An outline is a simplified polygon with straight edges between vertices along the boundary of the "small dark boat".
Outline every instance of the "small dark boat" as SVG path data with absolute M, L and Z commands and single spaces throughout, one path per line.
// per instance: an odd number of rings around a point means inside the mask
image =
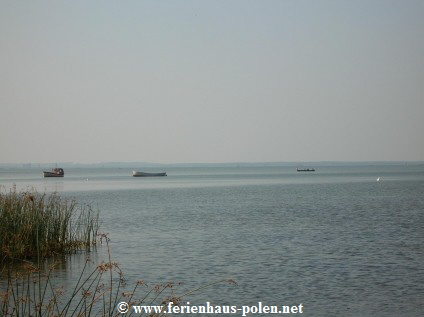
M 297 170 L 296 168 L 297 172 L 315 172 L 315 169 L 311 168 L 309 168 L 303 169 L 303 168 L 301 169 L 297 168 Z
M 163 176 L 167 176 L 166 172 L 155 173 L 151 173 L 141 172 L 133 171 L 133 177 L 146 177 Z
M 64 170 L 61 168 L 54 168 L 50 171 L 43 171 L 43 173 L 44 177 L 64 177 Z

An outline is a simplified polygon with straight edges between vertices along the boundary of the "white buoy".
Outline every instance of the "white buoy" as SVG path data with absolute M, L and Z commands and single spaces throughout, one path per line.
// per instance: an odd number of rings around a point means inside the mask
M 378 177 L 377 180 L 377 182 L 379 182 L 381 178 L 382 177 Z

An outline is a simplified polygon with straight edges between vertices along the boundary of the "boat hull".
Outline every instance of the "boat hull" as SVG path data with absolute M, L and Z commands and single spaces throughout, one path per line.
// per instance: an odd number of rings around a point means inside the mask
M 59 174 L 51 172 L 43 172 L 43 176 L 46 177 L 64 177 L 64 175 Z
M 297 168 L 297 170 L 296 168 L 297 172 L 315 172 L 315 169 L 312 168 L 302 169 Z
M 46 177 L 64 177 L 64 170 L 61 168 L 55 168 L 51 170 L 53 171 L 43 171 L 43 176 Z
M 133 171 L 133 177 L 152 177 L 163 176 L 167 176 L 166 172 L 154 173 L 139 172 Z

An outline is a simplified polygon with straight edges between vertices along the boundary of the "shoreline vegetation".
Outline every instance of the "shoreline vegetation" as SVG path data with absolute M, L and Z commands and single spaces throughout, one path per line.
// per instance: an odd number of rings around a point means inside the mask
M 8 169 L 12 168 L 21 169 L 41 169 L 59 165 L 65 168 L 126 168 L 130 169 L 139 168 L 191 168 L 214 167 L 295 167 L 305 165 L 312 165 L 322 167 L 356 166 L 397 166 L 401 165 L 418 166 L 424 165 L 424 161 L 416 160 L 412 160 L 362 161 L 334 161 L 328 160 L 326 161 L 304 161 L 260 162 L 246 162 L 242 161 L 238 162 L 209 162 L 165 163 L 143 162 L 104 162 L 90 163 L 68 162 L 45 163 L 35 162 L 8 163 L 6 162 L 0 163 L 0 168 Z
M 80 205 L 76 201 L 62 198 L 57 193 L 43 194 L 33 191 L 17 192 L 15 187 L 7 193 L 0 193 L 0 256 L 2 260 L 23 260 L 37 257 L 42 258 L 55 255 L 62 255 L 89 249 L 97 243 L 99 227 L 99 212 L 92 209 L 90 205 Z
M 0 317 L 9 316 L 41 316 L 126 316 L 134 313 L 131 309 L 123 313 L 116 308 L 123 302 L 128 303 L 128 307 L 134 305 L 158 305 L 164 308 L 160 311 L 142 315 L 154 317 L 168 316 L 165 311 L 166 305 L 171 302 L 176 306 L 182 305 L 182 298 L 216 284 L 237 284 L 231 279 L 222 279 L 182 292 L 182 295 L 177 295 L 176 290 L 181 283 L 169 282 L 150 284 L 142 280 L 136 281 L 134 286 L 128 285 L 122 271 L 117 263 L 112 261 L 108 234 L 99 233 L 99 211 L 93 211 L 89 205 L 80 205 L 74 200 L 63 199 L 56 192 L 48 195 L 32 191 L 18 192 L 14 188 L 5 194 L 0 193 Z M 80 251 L 89 251 L 98 244 L 107 248 L 107 260 L 97 264 L 92 263 L 88 255 L 78 280 L 66 289 L 53 279 L 56 267 L 60 266 L 60 261 L 54 260 L 53 264 L 46 267 L 44 259 L 49 258 L 60 258 L 64 255 Z

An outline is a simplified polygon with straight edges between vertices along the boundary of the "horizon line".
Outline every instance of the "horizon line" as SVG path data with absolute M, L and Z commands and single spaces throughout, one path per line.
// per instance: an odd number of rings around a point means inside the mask
M 288 164 L 290 165 L 295 164 L 379 164 L 406 164 L 410 163 L 415 164 L 424 164 L 424 160 L 318 160 L 304 161 L 300 160 L 298 161 L 238 161 L 216 162 L 174 162 L 160 163 L 154 162 L 132 161 L 116 161 L 94 162 L 21 162 L 10 162 L 0 163 L 0 166 L 4 166 L 17 165 L 25 167 L 40 165 L 44 166 L 49 165 L 76 165 L 88 166 L 111 165 L 129 165 L 133 164 L 138 165 L 142 164 L 145 165 L 175 165 L 173 166 L 182 165 L 256 165 L 268 165 L 277 164 L 281 165 Z

